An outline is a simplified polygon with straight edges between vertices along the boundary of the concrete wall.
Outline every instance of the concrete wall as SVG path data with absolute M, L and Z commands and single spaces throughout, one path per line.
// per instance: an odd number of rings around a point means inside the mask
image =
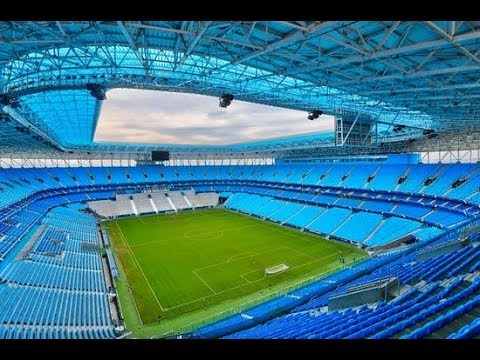
M 392 294 L 398 293 L 399 287 L 398 278 L 393 278 L 389 281 L 387 281 L 380 285 L 373 285 L 370 287 L 350 292 L 329 298 L 328 303 L 328 311 L 350 307 L 359 306 L 365 304 L 378 302 L 386 299 L 389 300 L 392 296 Z
M 416 260 L 424 260 L 441 255 L 454 251 L 460 250 L 463 246 L 463 242 L 461 241 L 452 241 L 454 242 L 449 242 L 440 246 L 417 253 L 416 258 Z

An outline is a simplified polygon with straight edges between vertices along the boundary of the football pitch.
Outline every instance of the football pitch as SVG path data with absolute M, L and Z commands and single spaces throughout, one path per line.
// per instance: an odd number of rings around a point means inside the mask
M 144 324 L 174 317 L 184 313 L 205 309 L 220 303 L 274 287 L 278 289 L 295 279 L 325 273 L 341 266 L 338 258 L 343 257 L 347 262 L 365 257 L 365 252 L 347 244 L 330 241 L 320 237 L 249 216 L 222 209 L 209 209 L 172 214 L 125 218 L 104 222 L 114 245 L 127 279 L 129 290 L 133 296 L 136 309 Z M 289 268 L 283 272 L 266 276 L 265 269 L 285 263 Z M 121 303 L 132 300 L 120 297 Z

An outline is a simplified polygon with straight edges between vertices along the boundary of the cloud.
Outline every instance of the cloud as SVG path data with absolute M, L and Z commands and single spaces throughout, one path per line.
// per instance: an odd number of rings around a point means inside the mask
M 329 116 L 322 116 L 315 121 L 308 121 L 304 112 L 244 102 L 235 100 L 228 108 L 218 108 L 218 99 L 201 95 L 130 89 L 115 89 L 107 92 L 107 99 L 103 104 L 95 136 L 96 141 L 142 143 L 188 144 L 221 145 L 315 132 L 333 131 L 333 118 Z
M 225 113 L 221 111 L 212 111 L 207 113 L 207 117 L 210 119 L 215 119 L 225 117 Z

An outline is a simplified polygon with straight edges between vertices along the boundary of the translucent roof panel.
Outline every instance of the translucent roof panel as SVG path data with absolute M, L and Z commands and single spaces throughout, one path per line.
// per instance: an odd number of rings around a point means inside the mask
M 99 110 L 100 103 L 85 90 L 64 90 L 60 91 L 49 91 L 28 95 L 22 97 L 22 103 L 28 107 L 38 118 L 40 118 L 48 129 L 50 134 L 59 142 L 67 146 L 71 145 L 88 144 L 92 142 L 96 121 L 97 114 Z

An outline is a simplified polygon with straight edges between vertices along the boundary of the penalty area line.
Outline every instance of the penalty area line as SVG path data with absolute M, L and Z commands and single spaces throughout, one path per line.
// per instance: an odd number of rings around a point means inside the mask
M 192 273 L 200 279 L 214 294 L 217 294 L 217 292 L 207 283 L 194 271 L 196 270 L 192 270 Z

